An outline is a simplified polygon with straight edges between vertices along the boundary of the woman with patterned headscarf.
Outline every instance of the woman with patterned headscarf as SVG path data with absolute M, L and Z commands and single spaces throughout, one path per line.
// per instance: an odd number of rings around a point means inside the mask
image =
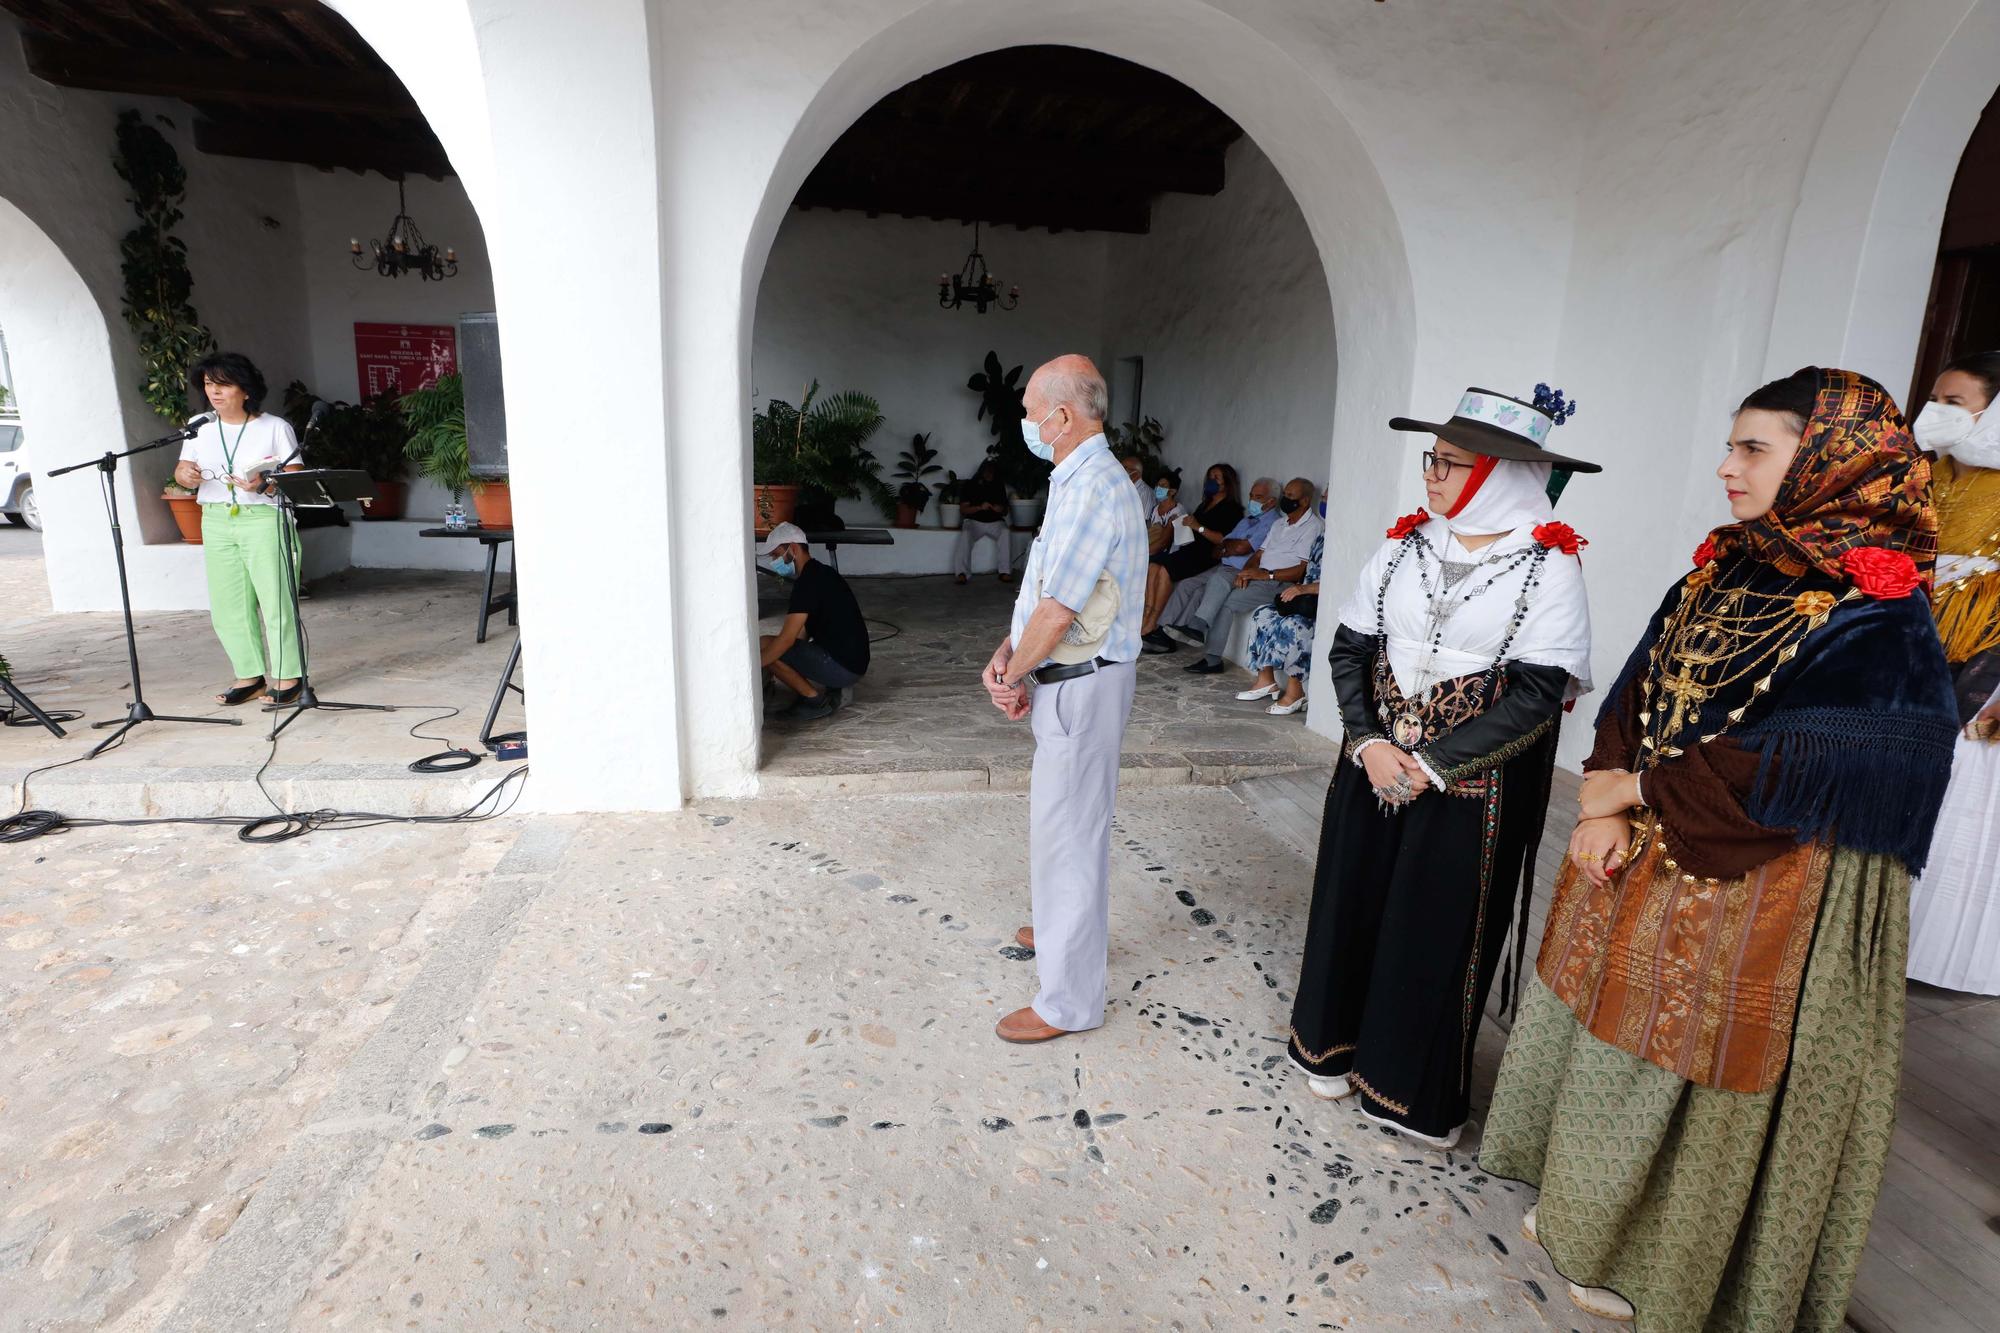
M 1882 1179 L 1898 1097 L 1910 875 L 1923 865 L 1946 782 L 1956 721 L 1952 687 L 1926 598 L 1936 548 L 1929 465 L 1882 387 L 1850 371 L 1809 369 L 1755 391 L 1739 409 L 1719 474 L 1736 521 L 1713 532 L 1661 604 L 1601 713 L 1569 856 L 1559 876 L 1536 971 L 1508 1044 L 1482 1146 L 1484 1169 L 1541 1187 L 1525 1222 L 1587 1310 L 1652 1329 L 1840 1329 Z

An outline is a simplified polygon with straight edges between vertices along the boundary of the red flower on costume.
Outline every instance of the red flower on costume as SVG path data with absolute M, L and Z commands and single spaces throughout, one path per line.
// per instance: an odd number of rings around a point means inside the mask
M 1705 538 L 1695 550 L 1692 557 L 1695 568 L 1704 568 L 1714 560 L 1717 554 L 1714 540 L 1712 535 Z
M 1419 527 L 1430 521 L 1431 515 L 1422 507 L 1408 515 L 1399 518 L 1395 524 L 1387 530 L 1386 536 L 1393 540 L 1400 540 Z
M 1905 552 L 1879 547 L 1862 547 L 1845 550 L 1840 558 L 1844 569 L 1857 589 L 1871 598 L 1890 600 L 1908 596 L 1922 584 L 1922 577 L 1912 557 Z
M 1532 534 L 1535 541 L 1544 547 L 1575 557 L 1581 549 L 1589 545 L 1588 540 L 1580 537 L 1570 525 L 1558 521 L 1540 525 L 1534 528 Z

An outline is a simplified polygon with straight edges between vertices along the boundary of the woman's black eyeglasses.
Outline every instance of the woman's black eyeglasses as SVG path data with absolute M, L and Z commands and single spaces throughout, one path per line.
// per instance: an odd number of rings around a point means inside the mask
M 1469 463 L 1445 457 L 1433 449 L 1422 453 L 1421 458 L 1425 475 L 1437 475 L 1441 479 L 1448 478 L 1451 468 L 1458 466 L 1473 466 Z

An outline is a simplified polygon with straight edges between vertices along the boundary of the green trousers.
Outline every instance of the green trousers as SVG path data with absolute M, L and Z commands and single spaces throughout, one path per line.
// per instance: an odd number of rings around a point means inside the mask
M 212 624 L 239 680 L 260 677 L 292 680 L 300 675 L 297 627 L 283 561 L 281 512 L 275 505 L 244 504 L 233 517 L 227 504 L 202 505 L 202 532 Z M 301 576 L 296 536 L 291 543 L 291 581 Z M 276 652 L 266 651 L 267 632 Z

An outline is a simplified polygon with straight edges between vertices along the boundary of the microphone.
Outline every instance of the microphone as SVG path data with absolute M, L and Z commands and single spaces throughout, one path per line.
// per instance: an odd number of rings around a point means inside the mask
M 207 411 L 191 419 L 183 429 L 182 438 L 192 439 L 201 428 L 217 419 L 217 413 L 213 411 Z
M 316 429 L 324 418 L 332 409 L 332 404 L 322 398 L 315 401 L 310 411 L 305 433 L 309 434 Z

